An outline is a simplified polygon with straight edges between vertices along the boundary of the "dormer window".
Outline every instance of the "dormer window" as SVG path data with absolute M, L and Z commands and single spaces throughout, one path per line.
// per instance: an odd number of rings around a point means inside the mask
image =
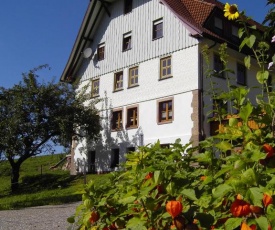
M 127 14 L 131 12 L 132 10 L 132 5 L 133 1 L 131 0 L 124 0 L 124 14 Z

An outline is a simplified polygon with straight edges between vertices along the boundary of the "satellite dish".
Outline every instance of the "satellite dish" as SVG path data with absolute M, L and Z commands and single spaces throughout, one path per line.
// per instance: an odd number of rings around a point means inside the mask
M 92 49 L 90 48 L 86 48 L 83 53 L 84 57 L 85 58 L 89 58 L 90 57 L 92 53 Z

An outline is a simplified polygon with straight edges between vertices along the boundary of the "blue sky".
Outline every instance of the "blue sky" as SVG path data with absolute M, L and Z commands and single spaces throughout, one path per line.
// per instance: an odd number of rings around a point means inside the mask
M 20 74 L 43 64 L 50 64 L 51 71 L 42 71 L 39 78 L 47 82 L 53 80 L 58 81 L 66 64 L 78 32 L 80 26 L 89 3 L 89 0 L 17 0 L 13 1 L 9 0 L 1 0 L 0 15 L 0 86 L 9 88 L 16 84 L 22 79 Z M 244 0 L 226 1 L 222 0 L 223 3 L 237 4 L 240 10 L 245 10 L 248 16 L 252 16 L 254 20 L 262 22 L 267 11 L 266 0 Z

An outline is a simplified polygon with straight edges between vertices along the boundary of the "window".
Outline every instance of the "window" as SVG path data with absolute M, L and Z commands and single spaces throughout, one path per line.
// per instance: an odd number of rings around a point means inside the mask
M 173 118 L 173 100 L 171 99 L 167 100 L 166 100 L 158 102 L 158 123 L 163 123 L 172 122 Z
M 132 41 L 131 37 L 131 35 L 132 37 L 131 32 L 124 34 L 123 37 L 123 51 L 126 51 L 132 48 L 131 39 Z
M 131 108 L 127 108 L 127 122 L 126 127 L 129 128 L 137 128 L 138 126 L 138 107 L 129 107 Z
M 116 149 L 112 149 L 111 157 L 111 161 L 110 168 L 113 168 L 118 167 L 119 163 L 119 150 L 118 148 Z
M 122 118 L 122 110 L 116 110 L 118 111 L 113 111 L 112 114 L 111 129 L 114 131 L 123 129 L 122 128 L 123 121 Z
M 171 77 L 171 57 L 167 57 L 160 60 L 160 79 L 162 79 L 166 78 Z
M 160 19 L 153 22 L 153 39 L 157 39 L 163 37 L 163 19 Z
M 246 83 L 246 67 L 243 65 L 239 63 L 237 63 L 237 83 L 243 85 L 247 84 Z
M 122 72 L 115 73 L 114 78 L 114 91 L 122 90 L 123 88 L 123 72 L 121 71 Z
M 222 19 L 221 19 L 217 17 L 215 17 L 214 20 L 214 29 L 217 34 L 222 35 L 223 33 L 223 23 Z
M 104 59 L 105 49 L 105 43 L 101 43 L 103 44 L 98 45 L 97 52 L 98 57 L 98 61 L 103 60 Z
M 124 14 L 130 13 L 132 10 L 132 5 L 133 1 L 131 0 L 124 0 Z
M 99 79 L 94 79 L 96 80 L 92 80 L 92 97 L 100 96 L 99 95 Z
M 134 68 L 130 68 L 129 71 L 129 87 L 137 86 L 138 84 L 138 67 L 132 67 Z
M 170 144 L 160 144 L 160 147 L 164 149 L 166 148 L 169 149 L 170 148 Z
M 94 173 L 95 173 L 95 163 L 96 151 L 89 151 L 88 154 L 88 166 L 89 172 Z
M 225 68 L 223 68 L 223 64 L 221 60 L 219 55 L 218 54 L 214 54 L 214 69 L 216 73 L 217 78 L 218 77 L 220 77 L 224 78 L 224 72 L 220 72 Z
M 126 153 L 135 152 L 136 150 L 136 148 L 134 147 L 129 147 L 127 148 L 126 149 Z

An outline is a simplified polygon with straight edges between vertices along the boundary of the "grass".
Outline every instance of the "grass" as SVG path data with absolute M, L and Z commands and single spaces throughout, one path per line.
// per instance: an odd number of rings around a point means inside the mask
M 55 205 L 80 201 L 85 187 L 83 175 L 71 176 L 69 172 L 61 169 L 61 167 L 54 170 L 49 170 L 50 166 L 54 165 L 62 159 L 66 155 L 60 154 L 55 155 L 39 156 L 28 159 L 22 164 L 20 171 L 20 190 L 16 193 L 11 193 L 10 186 L 10 167 L 9 162 L 6 161 L 0 162 L 0 210 L 18 209 L 28 207 L 44 205 Z M 100 181 L 100 184 L 109 178 L 109 174 L 95 175 L 97 174 L 86 174 L 86 180 L 87 182 L 91 180 Z

